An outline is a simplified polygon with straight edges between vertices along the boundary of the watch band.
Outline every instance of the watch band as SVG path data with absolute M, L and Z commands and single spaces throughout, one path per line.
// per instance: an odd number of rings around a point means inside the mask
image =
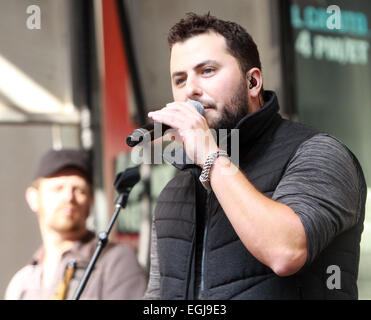
M 203 186 L 206 190 L 210 190 L 211 189 L 210 180 L 209 176 L 211 168 L 214 162 L 217 158 L 217 157 L 222 156 L 229 157 L 228 153 L 224 150 L 219 150 L 210 154 L 207 158 L 203 167 L 203 169 L 199 178 L 200 181 Z

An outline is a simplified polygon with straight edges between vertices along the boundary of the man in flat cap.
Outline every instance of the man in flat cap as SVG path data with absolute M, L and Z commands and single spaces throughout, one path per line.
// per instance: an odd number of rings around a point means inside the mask
M 72 299 L 88 264 L 96 248 L 97 240 L 93 232 L 87 230 L 86 221 L 93 203 L 93 194 L 92 173 L 88 153 L 80 150 L 69 150 L 65 149 L 58 151 L 52 150 L 46 153 L 41 160 L 33 183 L 26 191 L 26 199 L 32 211 L 36 213 L 39 223 L 43 245 L 35 254 L 31 262 L 16 273 L 9 284 L 6 292 L 5 299 Z M 146 279 L 136 259 L 134 252 L 127 246 L 108 243 L 99 258 L 88 282 L 82 294 L 80 299 L 141 299 L 146 286 Z

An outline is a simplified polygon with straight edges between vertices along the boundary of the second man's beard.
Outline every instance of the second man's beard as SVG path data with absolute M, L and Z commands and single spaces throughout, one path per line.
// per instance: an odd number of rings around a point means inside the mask
M 242 79 L 239 86 L 236 91 L 233 95 L 229 103 L 225 105 L 224 109 L 223 109 L 219 120 L 213 125 L 212 124 L 212 129 L 218 130 L 221 129 L 231 129 L 235 128 L 238 122 L 250 112 L 250 108 L 248 100 L 246 81 L 245 79 Z

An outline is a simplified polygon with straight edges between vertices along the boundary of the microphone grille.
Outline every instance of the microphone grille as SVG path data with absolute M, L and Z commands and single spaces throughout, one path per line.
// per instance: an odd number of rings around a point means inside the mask
M 204 108 L 202 104 L 198 101 L 188 99 L 190 100 L 186 101 L 189 102 L 193 104 L 199 113 L 203 116 L 204 116 Z

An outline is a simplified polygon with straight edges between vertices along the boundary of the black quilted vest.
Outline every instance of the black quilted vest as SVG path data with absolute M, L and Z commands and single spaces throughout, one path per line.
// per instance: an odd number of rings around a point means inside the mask
M 195 290 L 198 284 L 201 288 L 201 299 L 342 299 L 357 298 L 357 287 L 356 282 L 358 271 L 360 235 L 363 227 L 363 219 L 354 227 L 338 236 L 317 258 L 314 262 L 294 275 L 286 277 L 279 277 L 268 267 L 259 262 L 246 248 L 239 239 L 213 193 L 206 193 L 198 180 L 200 168 L 193 165 L 173 164 L 182 170 L 168 184 L 160 194 L 155 211 L 155 223 L 158 241 L 161 299 L 196 299 Z M 264 194 L 271 197 L 279 182 L 289 161 L 301 144 L 318 132 L 307 126 L 282 119 L 279 114 L 277 98 L 273 92 L 267 91 L 264 106 L 258 111 L 243 118 L 236 127 L 240 129 L 240 151 L 239 166 L 253 185 Z M 326 271 L 329 265 L 338 265 L 341 270 L 341 290 L 327 288 L 327 280 L 330 275 Z M 202 255 L 196 255 L 198 248 L 202 248 Z M 195 276 L 201 272 L 201 279 Z

